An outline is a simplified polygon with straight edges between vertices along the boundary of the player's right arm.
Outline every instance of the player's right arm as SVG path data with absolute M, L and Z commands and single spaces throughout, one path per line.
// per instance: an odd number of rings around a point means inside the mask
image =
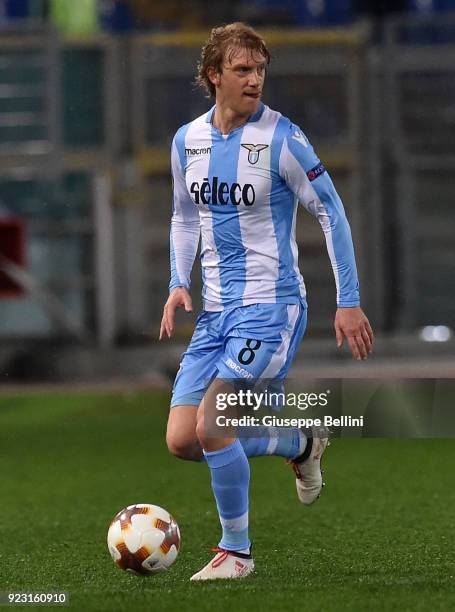
M 178 307 L 183 307 L 187 313 L 192 311 L 192 301 L 189 293 L 190 277 L 198 246 L 200 235 L 200 228 L 199 213 L 188 192 L 185 180 L 183 162 L 184 143 L 180 141 L 178 131 L 172 143 L 171 154 L 171 161 L 173 184 L 173 213 L 171 221 L 170 240 L 170 260 L 171 276 L 169 286 L 169 296 L 164 307 L 160 330 L 160 340 L 166 337 L 170 338 L 174 329 L 175 313 Z

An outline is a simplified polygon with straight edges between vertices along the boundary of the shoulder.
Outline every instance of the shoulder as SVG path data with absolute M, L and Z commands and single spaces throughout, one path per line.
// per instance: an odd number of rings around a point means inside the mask
M 300 129 L 290 118 L 284 115 L 280 112 L 269 107 L 270 106 L 265 106 L 263 116 L 264 120 L 268 123 L 273 123 L 277 125 L 279 124 L 281 128 L 285 130 L 292 131 L 292 129 Z
M 308 138 L 300 126 L 295 123 L 288 118 L 284 117 L 283 129 L 285 146 L 285 150 L 290 152 L 297 159 L 306 163 L 304 164 L 311 164 L 319 161 Z
M 273 132 L 273 138 L 276 144 L 282 147 L 285 141 L 289 145 L 294 141 L 307 145 L 310 143 L 300 127 L 289 118 L 281 113 L 266 106 L 261 121 L 264 127 L 269 127 Z
M 279 131 L 282 137 L 288 140 L 293 138 L 298 140 L 303 139 L 309 145 L 309 141 L 302 128 L 285 115 L 266 106 L 264 114 L 266 122 L 276 125 L 276 130 Z
M 261 128 L 266 129 L 268 128 L 273 130 L 274 132 L 278 129 L 282 130 L 287 128 L 289 124 L 289 119 L 281 114 L 280 112 L 273 109 L 266 105 L 264 105 L 264 110 L 261 116 L 260 120 Z
M 182 125 L 175 133 L 172 141 L 172 145 L 175 146 L 180 147 L 184 146 L 184 145 L 186 134 L 188 130 L 192 123 L 193 122 L 189 122 L 189 123 Z

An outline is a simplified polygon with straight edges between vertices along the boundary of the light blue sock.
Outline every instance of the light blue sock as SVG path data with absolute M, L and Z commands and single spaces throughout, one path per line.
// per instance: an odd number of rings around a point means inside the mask
M 211 472 L 212 480 L 212 487 L 215 497 L 223 533 L 219 546 L 227 550 L 238 550 L 249 549 L 251 543 L 248 536 L 248 498 L 250 471 L 248 460 L 238 438 L 234 443 L 222 449 L 211 452 L 203 452 Z
M 241 444 L 247 457 L 251 457 L 269 455 L 278 455 L 290 459 L 294 459 L 303 453 L 306 446 L 306 442 L 307 438 L 302 430 L 297 428 L 273 427 L 262 427 L 239 428 L 237 432 Z M 250 435 L 254 432 L 254 436 Z

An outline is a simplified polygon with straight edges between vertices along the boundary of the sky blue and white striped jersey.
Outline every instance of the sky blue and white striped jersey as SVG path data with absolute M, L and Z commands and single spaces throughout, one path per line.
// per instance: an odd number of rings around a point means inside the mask
M 355 306 L 359 304 L 358 281 L 351 234 L 342 203 L 328 174 L 302 131 L 288 119 L 261 103 L 257 112 L 243 125 L 224 136 L 212 123 L 213 109 L 178 129 L 172 144 L 171 157 L 173 181 L 173 213 L 171 225 L 171 273 L 170 290 L 180 285 L 189 288 L 190 275 L 200 238 L 203 281 L 203 309 L 211 311 L 257 303 L 297 303 L 305 294 L 305 286 L 298 267 L 298 253 L 295 236 L 297 206 L 300 201 L 309 212 L 318 218 L 323 230 L 335 277 L 338 306 Z

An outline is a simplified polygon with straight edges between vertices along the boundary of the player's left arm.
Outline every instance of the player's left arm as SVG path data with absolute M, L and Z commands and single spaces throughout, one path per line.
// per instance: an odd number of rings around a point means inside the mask
M 283 147 L 280 159 L 280 172 L 289 187 L 308 211 L 318 219 L 324 233 L 328 252 L 334 274 L 337 292 L 337 310 L 334 324 L 336 333 L 337 345 L 341 347 L 345 337 L 354 357 L 358 359 L 365 359 L 371 351 L 374 339 L 373 333 L 368 319 L 360 307 L 359 285 L 351 231 L 342 202 L 329 175 L 306 137 L 297 126 L 291 124 L 283 143 Z

